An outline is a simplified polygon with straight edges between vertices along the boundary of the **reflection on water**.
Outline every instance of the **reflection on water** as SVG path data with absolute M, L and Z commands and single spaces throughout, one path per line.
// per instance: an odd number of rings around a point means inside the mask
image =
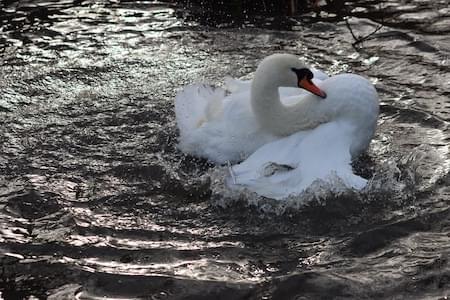
M 174 4 L 151 1 L 8 1 L 1 6 L 0 129 L 0 243 L 2 268 L 0 289 L 3 299 L 35 297 L 44 299 L 81 298 L 222 299 L 367 298 L 424 298 L 439 299 L 448 296 L 450 271 L 448 265 L 449 247 L 449 93 L 450 87 L 448 1 L 416 1 L 406 5 L 399 1 L 348 3 L 353 17 L 348 21 L 357 36 L 368 36 L 382 22 L 385 26 L 356 48 L 345 22 L 336 22 L 330 7 L 295 19 L 306 21 L 290 31 L 246 28 L 213 29 L 185 22 L 175 17 L 178 9 Z M 303 56 L 312 65 L 331 73 L 356 72 L 372 79 L 381 96 L 381 113 L 378 131 L 368 153 L 355 162 L 355 171 L 373 180 L 363 193 L 312 192 L 307 206 L 295 201 L 280 203 L 247 195 L 230 195 L 220 186 L 220 169 L 212 172 L 208 162 L 183 155 L 176 147 L 177 135 L 172 105 L 174 95 L 185 84 L 202 81 L 219 85 L 225 74 L 240 77 L 252 72 L 261 58 L 275 52 L 289 52 Z

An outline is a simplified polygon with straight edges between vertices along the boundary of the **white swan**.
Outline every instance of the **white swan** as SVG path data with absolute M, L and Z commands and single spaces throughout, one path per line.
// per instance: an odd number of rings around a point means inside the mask
M 339 75 L 328 78 L 321 73 L 314 71 L 322 80 L 312 79 L 313 74 L 297 56 L 286 54 L 274 54 L 264 59 L 257 68 L 252 82 L 229 81 L 226 88 L 232 91 L 228 96 L 226 90 L 202 85 L 195 85 L 185 88 L 177 97 L 175 103 L 176 118 L 180 132 L 179 147 L 183 152 L 204 157 L 218 163 L 244 161 L 232 167 L 232 180 L 228 180 L 231 188 L 246 188 L 268 197 L 279 199 L 301 192 L 317 179 L 328 180 L 332 174 L 337 175 L 348 187 L 361 188 L 365 185 L 365 180 L 353 174 L 350 163 L 351 159 L 367 148 L 375 130 L 379 109 L 377 93 L 372 84 L 362 77 L 352 74 Z M 296 87 L 297 89 L 279 88 L 281 87 Z

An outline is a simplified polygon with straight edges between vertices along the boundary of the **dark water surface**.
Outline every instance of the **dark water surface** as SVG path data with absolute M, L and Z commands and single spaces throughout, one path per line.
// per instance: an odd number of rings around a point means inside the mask
M 167 299 L 447 299 L 450 293 L 450 157 L 448 144 L 450 140 L 450 1 L 360 1 L 358 5 L 352 4 L 349 23 L 357 37 L 369 35 L 383 22 L 384 27 L 354 48 L 354 40 L 344 21 L 336 21 L 335 14 L 311 13 L 293 21 L 308 20 L 287 31 L 246 27 L 214 29 L 186 23 L 179 19 L 172 4 L 149 1 L 2 1 L 0 40 L 0 253 L 0 294 L 5 299 L 95 299 L 100 298 Z M 309 63 L 331 74 L 349 71 L 371 78 L 381 95 L 381 113 L 377 133 L 369 151 L 354 164 L 358 172 L 372 178 L 368 188 L 361 193 L 322 194 L 312 193 L 310 202 L 301 200 L 283 203 L 249 197 L 233 198 L 221 189 L 207 162 L 183 155 L 176 147 L 177 130 L 174 122 L 173 101 L 176 92 L 185 84 L 202 81 L 220 85 L 225 75 L 243 76 L 253 71 L 260 59 L 275 52 L 289 52 L 305 57 Z

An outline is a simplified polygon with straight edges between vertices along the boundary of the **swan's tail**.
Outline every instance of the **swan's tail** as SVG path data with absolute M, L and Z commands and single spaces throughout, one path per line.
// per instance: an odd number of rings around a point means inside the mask
M 176 97 L 175 102 L 175 111 L 177 124 L 179 128 L 181 136 L 185 136 L 194 131 L 210 120 L 219 118 L 222 113 L 222 101 L 225 96 L 225 91 L 220 88 L 216 88 L 202 84 L 196 84 L 185 87 Z

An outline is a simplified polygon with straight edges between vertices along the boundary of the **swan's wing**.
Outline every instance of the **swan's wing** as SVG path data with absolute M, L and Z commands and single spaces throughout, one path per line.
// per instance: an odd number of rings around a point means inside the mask
M 224 87 L 228 92 L 235 93 L 245 91 L 249 91 L 251 86 L 251 80 L 241 80 L 237 79 L 227 76 L 224 81 L 225 86 Z
M 223 110 L 223 102 L 225 98 L 225 91 L 220 88 L 216 88 L 203 84 L 195 84 L 186 87 L 175 97 L 175 111 L 177 124 L 180 133 L 178 147 L 184 152 L 188 154 L 204 157 L 214 161 L 214 149 L 218 141 L 209 139 L 209 137 L 214 137 L 223 135 L 223 127 L 221 123 Z
M 324 124 L 312 130 L 299 132 L 287 137 L 265 145 L 259 149 L 246 160 L 240 164 L 232 167 L 234 178 L 233 182 L 228 181 L 230 188 L 246 188 L 263 196 L 278 199 L 282 199 L 292 195 L 298 195 L 318 179 L 326 181 L 336 174 L 348 187 L 359 189 L 365 186 L 366 181 L 362 178 L 353 174 L 351 166 L 350 146 L 352 141 L 353 125 L 344 122 L 336 121 Z
M 203 84 L 195 84 L 186 87 L 179 93 L 177 95 L 175 99 L 175 107 L 176 121 L 181 135 L 185 135 L 199 127 L 204 123 L 214 118 L 218 119 L 223 109 L 222 102 L 225 97 L 225 91 L 220 88 L 215 88 L 211 86 Z
M 192 85 L 187 87 L 176 96 L 175 105 L 176 120 L 180 133 L 178 147 L 185 153 L 206 158 L 213 162 L 222 164 L 228 161 L 237 162 L 247 157 L 262 145 L 276 138 L 271 135 L 261 131 L 250 107 L 250 91 L 244 91 L 230 94 L 225 97 L 225 90 L 204 85 Z
M 324 81 L 325 80 L 329 78 L 329 76 L 324 72 L 320 70 L 315 68 L 311 68 L 311 70 L 314 76 L 313 81 L 316 80 Z

